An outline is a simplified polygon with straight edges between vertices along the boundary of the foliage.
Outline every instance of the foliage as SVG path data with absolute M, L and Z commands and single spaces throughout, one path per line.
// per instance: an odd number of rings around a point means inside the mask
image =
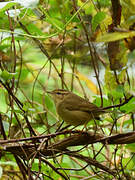
M 47 0 L 21 0 L 0 2 L 0 128 L 1 132 L 0 137 L 1 160 L 0 161 L 0 179 L 6 179 L 40 179 L 71 179 L 71 180 L 88 178 L 93 180 L 104 179 L 111 179 L 115 176 L 118 179 L 132 179 L 135 173 L 134 140 L 134 132 L 135 128 L 134 119 L 135 104 L 134 91 L 134 87 L 135 30 L 135 4 L 133 0 L 110 1 L 108 0 Z M 98 106 L 102 106 L 109 110 L 108 114 L 101 116 L 101 121 L 90 121 L 85 131 L 89 134 L 83 134 L 84 127 L 71 127 L 61 132 L 56 132 L 61 123 L 57 115 L 54 103 L 46 91 L 61 88 L 70 90 L 79 95 L 89 99 Z M 69 142 L 69 144 L 65 146 L 65 142 Z M 127 140 L 124 133 L 126 133 Z

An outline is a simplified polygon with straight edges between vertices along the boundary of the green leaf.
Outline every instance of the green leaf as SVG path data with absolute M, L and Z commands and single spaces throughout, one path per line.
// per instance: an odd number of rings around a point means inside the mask
M 0 12 L 5 11 L 17 4 L 19 3 L 11 2 L 0 2 Z
M 64 26 L 64 25 L 61 20 L 51 17 L 47 17 L 49 18 L 46 18 L 46 21 L 53 25 L 55 28 L 61 31 Z
M 47 95 L 45 97 L 45 102 L 48 109 L 54 112 L 55 112 L 55 106 L 53 101 L 51 97 Z
M 127 20 L 127 23 L 130 24 L 134 23 L 135 21 L 135 15 L 130 16 Z
M 110 5 L 111 4 L 110 0 L 99 0 L 99 4 L 103 7 L 106 7 Z
M 22 114 L 22 110 L 17 109 L 14 109 L 10 111 L 13 112 L 14 112 L 18 114 Z
M 126 145 L 126 148 L 130 150 L 131 152 L 135 152 L 135 143 L 130 144 Z
M 28 111 L 30 114 L 31 112 L 34 113 L 37 111 L 33 108 L 32 108 L 30 103 L 29 102 L 25 102 L 23 105 L 23 109 L 24 111 Z
M 0 165 L 0 179 L 2 177 L 3 171 L 3 169 Z
M 96 42 L 110 42 L 120 40 L 126 38 L 127 38 L 135 36 L 135 31 L 131 31 L 129 32 L 119 32 L 107 33 L 102 36 L 98 37 L 96 40 Z
M 80 8 L 84 10 L 86 15 L 89 15 L 94 13 L 95 11 L 94 5 L 93 2 L 89 1 L 88 0 L 83 2 L 82 0 L 78 0 L 77 2 L 78 6 L 82 7 Z
M 112 86 L 112 90 L 111 87 L 109 90 L 108 88 L 108 95 L 112 95 L 113 99 L 114 97 L 116 101 L 118 99 L 122 97 L 123 97 L 123 95 L 125 91 L 124 90 L 124 86 L 122 85 L 117 85 L 114 89 Z M 111 89 L 111 92 L 110 90 Z
M 23 81 L 27 81 L 27 79 L 30 73 L 29 70 L 24 67 L 23 67 L 21 71 L 20 81 L 22 82 Z M 19 69 L 17 69 L 18 74 L 19 73 Z
M 106 13 L 104 12 L 99 12 L 93 17 L 92 22 L 92 30 L 95 31 L 98 25 L 105 19 L 106 15 Z
M 41 30 L 41 28 L 40 30 L 37 26 L 32 23 L 31 22 L 28 26 L 27 24 L 27 28 L 32 35 L 44 35 L 44 34 Z
M 0 88 L 0 105 L 1 109 L 0 107 L 0 113 L 5 113 L 7 110 L 7 105 L 6 98 L 6 94 L 4 89 Z
M 111 101 L 108 100 L 110 99 L 103 98 L 103 106 L 106 107 L 111 105 Z M 96 97 L 96 98 L 93 103 L 97 105 L 99 108 L 101 104 L 101 97 Z
M 11 161 L 7 161 L 5 162 L 0 162 L 0 165 L 8 165 L 15 166 L 16 168 L 17 164 L 15 162 Z
M 132 160 L 131 157 L 128 158 L 124 158 L 122 159 L 122 166 L 124 167 L 125 165 L 126 169 L 128 169 L 128 170 L 133 170 L 135 168 L 135 163 L 134 163 L 135 162 L 135 157 L 133 157 Z M 125 168 L 124 169 L 125 169 Z
M 17 73 L 9 73 L 8 71 L 4 70 L 4 72 L 3 70 L 0 76 L 0 77 L 6 81 L 7 81 L 13 78 L 13 76 L 14 78 Z
M 124 90 L 124 86 L 122 85 L 118 85 L 114 91 L 114 96 L 117 98 L 121 98 L 123 96 Z M 113 92 L 112 93 L 113 95 Z
M 10 45 L 8 44 L 4 44 L 0 46 L 0 51 L 1 51 L 10 47 Z
M 3 121 L 4 130 L 7 132 L 9 131 L 9 123 L 7 121 Z
M 133 98 L 126 104 L 121 107 L 120 110 L 126 112 L 126 113 L 135 112 L 135 97 Z

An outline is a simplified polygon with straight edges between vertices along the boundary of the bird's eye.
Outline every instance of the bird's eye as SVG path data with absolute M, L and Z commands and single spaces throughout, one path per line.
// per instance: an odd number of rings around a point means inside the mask
M 61 95 L 61 93 L 59 92 L 55 93 L 58 95 Z

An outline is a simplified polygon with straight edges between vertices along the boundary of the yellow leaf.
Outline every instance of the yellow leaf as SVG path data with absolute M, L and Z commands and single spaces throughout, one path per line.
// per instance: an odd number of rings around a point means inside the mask
M 135 36 L 135 31 L 131 31 L 127 32 L 119 32 L 107 33 L 101 36 L 96 39 L 96 42 L 109 42 L 116 41 L 122 39 L 131 37 Z
M 84 81 L 89 89 L 95 94 L 99 95 L 100 93 L 96 85 L 89 79 L 87 78 L 89 77 L 87 77 L 78 71 L 75 72 L 77 76 L 79 79 L 80 80 Z

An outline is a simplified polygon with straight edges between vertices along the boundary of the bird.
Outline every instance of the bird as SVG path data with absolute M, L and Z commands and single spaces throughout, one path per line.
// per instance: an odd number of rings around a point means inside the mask
M 77 126 L 82 125 L 86 125 L 90 120 L 95 119 L 99 120 L 99 115 L 107 112 L 101 107 L 99 107 L 85 99 L 77 95 L 70 91 L 63 89 L 56 89 L 52 91 L 48 91 L 49 95 L 50 93 L 54 101 L 56 108 L 57 114 L 69 125 Z

